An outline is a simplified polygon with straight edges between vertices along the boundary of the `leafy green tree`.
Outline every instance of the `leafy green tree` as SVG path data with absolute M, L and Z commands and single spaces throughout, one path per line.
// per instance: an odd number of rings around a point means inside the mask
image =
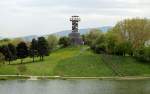
M 106 43 L 106 39 L 104 34 L 100 35 L 99 34 L 99 38 L 98 36 L 92 43 L 91 48 L 92 49 L 97 53 L 99 54 L 102 53 L 106 53 L 106 48 L 107 44 Z
M 148 19 L 142 19 L 137 18 L 133 19 L 128 19 L 118 22 L 114 28 L 112 29 L 119 34 L 120 40 L 121 41 L 128 41 L 132 44 L 134 49 L 137 49 L 143 46 L 145 42 L 145 41 L 150 40 L 150 20 Z
M 8 46 L 9 45 L 3 45 L 0 50 L 1 50 L 1 54 L 2 52 L 5 57 L 5 60 L 8 61 L 9 61 L 9 65 L 12 60 L 13 55 L 12 54 Z
M 116 55 L 125 56 L 125 51 L 126 51 L 124 43 L 118 43 L 115 48 L 115 53 Z
M 106 50 L 108 54 L 112 54 L 115 55 L 115 50 L 117 42 L 116 35 L 117 37 L 117 35 L 110 31 L 108 31 L 106 35 L 104 36 L 106 36 L 106 40 L 107 46 Z
M 42 60 L 44 60 L 44 56 L 50 55 L 49 54 L 49 48 L 47 40 L 43 37 L 39 37 L 38 40 L 38 53 L 40 57 L 40 60 L 44 61 Z
M 125 49 L 125 53 L 130 56 L 133 56 L 134 51 L 132 43 L 130 41 L 126 41 L 124 44 Z
M 145 47 L 144 52 L 144 56 L 146 61 L 150 62 L 150 45 L 149 47 Z
M 48 36 L 47 42 L 48 40 L 49 50 L 50 52 L 57 48 L 58 43 L 58 39 L 55 35 L 52 35 Z
M 146 62 L 150 62 L 150 46 L 148 47 L 142 47 L 137 50 L 136 51 L 135 57 L 139 60 L 142 61 Z
M 0 63 L 3 63 L 4 65 L 5 61 L 5 57 L 0 51 Z
M 11 59 L 12 57 L 12 60 L 16 60 L 17 56 L 17 51 L 15 46 L 11 43 L 10 44 L 9 42 L 8 47 L 12 55 Z
M 91 29 L 89 33 L 85 35 L 84 41 L 85 43 L 86 44 L 90 46 L 91 46 L 93 41 L 101 35 L 103 33 L 98 29 Z
M 86 43 L 86 35 L 81 35 L 82 39 L 84 43 L 85 45 Z
M 17 48 L 17 56 L 20 60 L 21 58 L 21 63 L 23 63 L 23 59 L 27 57 L 28 57 L 28 48 L 25 42 L 21 42 L 17 45 L 16 50 Z
M 33 59 L 33 63 L 35 60 L 35 56 L 39 55 L 38 54 L 38 41 L 36 39 L 32 39 L 32 41 L 30 47 L 30 55 Z
M 66 47 L 70 45 L 70 39 L 67 37 L 61 37 L 59 40 L 59 45 L 63 47 Z
M 11 61 L 16 60 L 16 49 L 14 45 L 10 43 L 8 45 L 4 45 L 0 47 L 0 52 L 3 53 L 4 57 L 5 55 L 5 60 L 10 62 L 9 63 L 9 65 Z

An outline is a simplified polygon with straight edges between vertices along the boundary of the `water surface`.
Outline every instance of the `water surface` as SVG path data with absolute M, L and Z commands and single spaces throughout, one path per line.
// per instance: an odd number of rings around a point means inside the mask
M 27 81 L 17 80 L 12 80 L 10 81 L 0 81 L 0 94 L 150 94 L 150 80 L 137 80 L 131 81 L 127 80 L 125 81 L 107 80 L 43 80 L 33 81 L 25 80 Z

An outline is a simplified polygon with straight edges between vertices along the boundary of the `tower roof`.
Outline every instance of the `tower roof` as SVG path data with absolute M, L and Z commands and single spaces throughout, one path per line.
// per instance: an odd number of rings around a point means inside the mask
M 72 16 L 70 19 L 70 21 L 78 21 L 79 22 L 81 20 L 79 16 Z

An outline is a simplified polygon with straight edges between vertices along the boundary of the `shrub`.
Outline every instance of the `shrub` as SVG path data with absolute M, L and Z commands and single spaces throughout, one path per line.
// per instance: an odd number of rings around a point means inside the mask
M 138 60 L 146 62 L 150 62 L 150 47 L 141 47 L 140 49 L 136 50 L 135 56 Z
M 59 40 L 59 45 L 62 47 L 66 47 L 70 45 L 70 39 L 67 37 L 61 37 Z

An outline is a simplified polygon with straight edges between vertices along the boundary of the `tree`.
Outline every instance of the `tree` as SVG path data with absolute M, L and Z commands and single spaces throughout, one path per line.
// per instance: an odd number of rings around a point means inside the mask
M 84 45 L 86 42 L 86 35 L 81 35 Z
M 56 48 L 58 44 L 58 38 L 54 35 L 50 35 L 49 37 L 48 35 L 48 40 L 49 50 L 50 52 L 55 49 L 56 49 Z
M 122 41 L 128 41 L 132 44 L 134 49 L 137 49 L 143 46 L 145 42 L 146 41 L 150 39 L 150 20 L 146 19 L 142 19 L 137 18 L 133 19 L 127 19 L 117 23 L 115 27 L 112 29 L 119 34 L 121 42 Z
M 17 46 L 16 50 L 17 48 L 17 56 L 20 60 L 21 58 L 21 63 L 23 63 L 23 59 L 27 57 L 28 55 L 28 48 L 25 42 L 20 42 Z
M 43 37 L 39 37 L 38 40 L 38 53 L 40 57 L 40 60 L 44 61 L 42 60 L 44 60 L 44 56 L 50 55 L 49 54 L 49 49 L 47 40 Z
M 134 56 L 133 55 L 134 50 L 131 42 L 129 41 L 125 41 L 124 44 L 125 49 L 125 53 L 130 56 Z
M 9 65 L 11 61 L 16 60 L 16 56 L 17 58 L 16 53 L 16 48 L 13 44 L 9 43 L 8 45 L 4 45 L 0 47 L 0 52 L 3 53 L 4 57 L 5 55 L 5 60 L 10 62 L 9 63 Z
M 135 56 L 138 60 L 146 62 L 150 62 L 150 46 L 148 47 L 142 47 L 137 50 Z
M 104 34 L 100 35 L 92 42 L 91 49 L 95 50 L 93 51 L 99 54 L 102 53 L 106 53 L 106 39 Z
M 106 36 L 106 40 L 107 46 L 106 50 L 108 54 L 114 54 L 115 56 L 115 51 L 116 45 L 118 41 L 117 39 L 117 35 L 113 32 L 111 30 L 107 32 L 105 36 Z
M 59 45 L 63 47 L 66 47 L 70 45 L 70 39 L 67 37 L 61 37 L 59 40 Z
M 4 65 L 5 60 L 5 56 L 0 52 L 0 63 L 1 61 Z
M 9 45 L 3 45 L 0 50 L 2 50 L 0 52 L 5 56 L 5 60 L 8 61 L 9 61 L 9 63 L 9 65 L 11 60 L 12 62 L 12 58 L 13 56 L 8 46 Z
M 32 39 L 32 41 L 30 47 L 30 55 L 33 59 L 33 63 L 35 60 L 34 59 L 36 58 L 34 57 L 38 55 L 38 41 L 36 39 Z
M 146 61 L 150 62 L 150 45 L 149 47 L 145 47 L 144 50 L 144 56 Z
M 0 45 L 7 45 L 10 41 L 10 39 L 6 38 L 1 40 L 0 41 Z
M 9 42 L 8 47 L 12 55 L 12 60 L 16 60 L 17 56 L 17 51 L 15 46 L 11 43 L 10 44 Z
M 100 37 L 98 36 L 102 34 L 102 32 L 98 29 L 91 29 L 89 33 L 86 35 L 85 36 L 84 40 L 85 44 L 89 45 L 90 46 L 91 46 L 93 41 L 97 38 Z
M 148 19 L 143 19 L 136 18 L 132 19 L 126 19 L 117 23 L 114 28 L 107 33 L 107 42 L 108 46 L 107 49 L 109 53 L 114 53 L 118 55 L 125 55 L 123 56 L 127 55 L 134 56 L 135 53 L 136 55 L 136 51 L 140 49 L 142 47 L 143 47 L 146 41 L 150 40 L 150 20 Z
M 115 48 L 115 53 L 116 55 L 125 56 L 126 52 L 126 48 L 125 50 L 126 46 L 125 48 L 125 43 L 118 43 Z

